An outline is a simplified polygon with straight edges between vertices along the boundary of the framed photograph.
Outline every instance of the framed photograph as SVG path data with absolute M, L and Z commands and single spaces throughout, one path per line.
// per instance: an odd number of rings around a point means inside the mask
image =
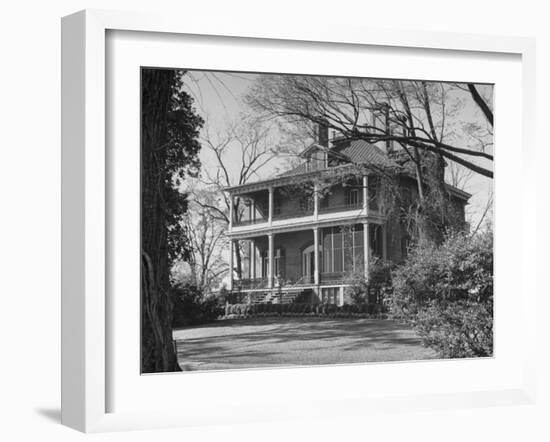
M 62 19 L 63 86 L 62 235 L 62 422 L 85 432 L 285 419 L 361 415 L 377 412 L 531 403 L 535 392 L 534 320 L 527 312 L 536 301 L 534 282 L 517 271 L 534 259 L 533 199 L 534 177 L 526 172 L 533 160 L 534 42 L 529 39 L 379 30 L 338 26 L 292 28 L 280 23 L 259 28 L 250 23 L 213 23 L 199 18 L 184 26 L 172 17 L 104 11 L 83 11 Z

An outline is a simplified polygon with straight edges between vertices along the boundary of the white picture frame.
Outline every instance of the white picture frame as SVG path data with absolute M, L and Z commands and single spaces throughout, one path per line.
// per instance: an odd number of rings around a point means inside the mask
M 110 361 L 108 330 L 111 319 L 107 294 L 109 283 L 108 275 L 109 205 L 107 134 L 106 130 L 108 85 L 106 79 L 106 36 L 109 31 L 136 31 L 178 35 L 212 36 L 292 42 L 312 42 L 321 44 L 366 45 L 381 48 L 423 49 L 442 51 L 466 51 L 478 54 L 510 54 L 521 57 L 522 118 L 520 127 L 523 186 L 517 192 L 523 203 L 520 219 L 522 240 L 518 247 L 522 267 L 534 259 L 535 229 L 528 228 L 535 218 L 535 193 L 526 189 L 535 189 L 535 174 L 528 174 L 534 162 L 535 45 L 533 39 L 408 31 L 397 32 L 368 28 L 352 28 L 341 25 L 295 27 L 286 23 L 218 22 L 199 16 L 184 25 L 175 17 L 139 13 L 87 10 L 62 18 L 62 349 L 62 423 L 81 431 L 92 432 L 193 425 L 208 425 L 214 418 L 218 422 L 241 422 L 328 415 L 322 406 L 328 402 L 339 403 L 339 414 L 360 414 L 383 411 L 392 412 L 415 409 L 428 409 L 530 403 L 534 401 L 536 385 L 535 333 L 536 325 L 527 315 L 520 315 L 517 321 L 526 340 L 521 357 L 522 375 L 501 388 L 485 389 L 475 388 L 470 391 L 415 393 L 371 397 L 358 395 L 351 397 L 335 394 L 325 399 L 311 398 L 311 410 L 290 406 L 285 410 L 278 406 L 257 408 L 250 398 L 233 399 L 238 411 L 206 415 L 200 408 L 193 415 L 180 408 L 113 412 L 108 408 L 108 393 L 113 387 L 108 376 Z M 523 312 L 536 303 L 537 291 L 533 280 L 522 277 L 519 304 Z M 173 376 L 162 376 L 165 385 L 175 381 Z M 460 368 L 456 363 L 454 367 L 441 365 L 437 370 Z M 242 378 L 243 372 L 228 375 Z

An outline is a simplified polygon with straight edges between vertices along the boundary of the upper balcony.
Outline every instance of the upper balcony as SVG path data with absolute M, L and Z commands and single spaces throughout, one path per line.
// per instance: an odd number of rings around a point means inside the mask
M 255 227 L 282 226 L 347 217 L 365 216 L 373 213 L 378 214 L 378 206 L 376 187 L 365 177 L 331 185 L 322 185 L 317 182 L 305 180 L 301 182 L 282 185 L 271 184 L 262 189 L 251 189 L 247 192 L 236 192 L 231 195 L 233 201 L 232 232 L 248 231 L 253 224 Z

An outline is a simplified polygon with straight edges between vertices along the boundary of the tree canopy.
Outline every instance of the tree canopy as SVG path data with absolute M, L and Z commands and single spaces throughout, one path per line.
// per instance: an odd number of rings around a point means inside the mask
M 308 120 L 318 124 L 325 124 L 349 139 L 363 139 L 369 142 L 395 142 L 408 152 L 415 148 L 423 152 L 432 152 L 455 162 L 484 176 L 492 178 L 492 170 L 479 164 L 475 159 L 493 160 L 493 154 L 486 149 L 487 143 L 479 148 L 469 148 L 446 142 L 448 120 L 453 111 L 450 98 L 454 91 L 464 89 L 459 85 L 435 82 L 290 75 L 262 75 L 248 93 L 247 101 L 255 109 L 267 115 L 282 117 L 290 121 Z M 483 98 L 474 84 L 468 84 L 467 88 L 473 100 L 480 108 L 492 127 L 493 118 L 490 100 Z

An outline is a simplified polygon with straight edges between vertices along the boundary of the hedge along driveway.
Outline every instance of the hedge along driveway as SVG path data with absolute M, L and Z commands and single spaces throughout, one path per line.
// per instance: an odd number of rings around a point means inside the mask
M 391 320 L 374 319 L 324 318 L 259 318 L 217 321 L 211 324 L 174 330 L 173 335 L 176 342 L 179 364 L 183 371 L 230 369 L 303 365 L 318 365 L 338 363 L 356 363 L 432 359 L 438 357 L 434 351 L 423 346 L 419 339 L 409 327 Z

